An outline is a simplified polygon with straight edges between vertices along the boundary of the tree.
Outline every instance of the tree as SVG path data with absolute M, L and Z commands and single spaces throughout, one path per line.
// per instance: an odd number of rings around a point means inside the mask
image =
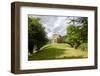
M 69 25 L 67 28 L 67 33 L 66 42 L 72 46 L 72 47 L 77 48 L 81 43 L 81 38 L 79 34 L 80 30 L 78 29 L 81 27 L 77 26 Z
M 74 17 L 68 17 L 69 22 L 67 23 L 70 24 L 75 25 L 76 21 L 77 21 L 76 17 L 72 16 Z
M 87 36 L 88 32 L 87 34 L 88 30 L 88 22 L 87 17 L 80 17 L 74 18 L 74 17 L 70 19 L 69 24 L 72 23 L 74 24 L 68 26 L 67 29 L 67 33 L 64 37 L 65 42 L 69 44 L 73 47 L 77 49 L 82 43 L 87 43 Z
M 82 38 L 82 43 L 87 43 L 88 39 L 88 18 L 86 17 L 81 17 L 77 19 L 77 23 L 78 22 L 82 25 L 80 30 L 82 30 L 80 32 L 82 33 L 80 34 Z
M 40 19 L 38 18 L 28 17 L 28 49 L 30 53 L 33 53 L 34 50 L 37 51 L 44 45 L 45 45 L 48 41 L 46 34 L 45 29 L 40 22 Z

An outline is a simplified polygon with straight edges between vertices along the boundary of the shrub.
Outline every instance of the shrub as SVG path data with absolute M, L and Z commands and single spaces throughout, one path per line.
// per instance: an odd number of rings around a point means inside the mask
M 83 51 L 87 51 L 88 50 L 87 43 L 83 43 L 79 46 L 79 50 L 80 49 Z

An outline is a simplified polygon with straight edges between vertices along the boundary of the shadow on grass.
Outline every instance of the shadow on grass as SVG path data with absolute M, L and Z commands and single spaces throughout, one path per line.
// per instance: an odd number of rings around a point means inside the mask
M 44 48 L 38 52 L 30 56 L 29 55 L 29 60 L 46 60 L 50 59 L 48 60 L 53 59 L 57 59 L 57 57 L 65 53 L 63 52 L 68 49 L 61 49 L 49 46 L 48 46 Z
M 76 55 L 77 54 L 76 52 L 74 56 L 70 51 L 74 50 L 72 48 L 70 50 L 69 46 L 67 49 L 67 47 L 63 47 L 66 45 L 56 44 L 49 44 L 51 45 L 47 45 L 41 48 L 40 51 L 37 52 L 28 56 L 28 59 L 29 61 L 34 60 L 49 60 L 62 59 L 76 59 L 83 58 L 81 59 L 86 58 L 88 57 L 84 57 L 83 55 L 80 55 L 82 54 Z M 74 52 L 76 51 L 72 51 Z M 69 55 L 70 54 L 72 55 Z

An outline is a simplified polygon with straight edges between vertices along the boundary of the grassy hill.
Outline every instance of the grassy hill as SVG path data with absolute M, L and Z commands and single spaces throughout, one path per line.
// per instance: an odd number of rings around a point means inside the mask
M 88 51 L 83 51 L 79 49 L 75 49 L 71 47 L 70 46 L 70 45 L 63 43 L 59 43 L 61 44 L 48 44 L 41 48 L 40 51 L 30 55 L 28 57 L 29 60 L 45 60 L 58 59 L 70 59 L 83 58 L 87 58 L 88 56 Z

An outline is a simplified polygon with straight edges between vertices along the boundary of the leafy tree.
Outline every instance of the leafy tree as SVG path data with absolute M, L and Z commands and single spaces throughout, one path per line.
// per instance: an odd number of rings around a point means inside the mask
M 44 45 L 48 42 L 48 40 L 46 34 L 45 29 L 40 22 L 40 19 L 31 17 L 28 17 L 28 48 L 30 53 L 33 53 L 34 50 L 37 51 Z
M 67 27 L 67 35 L 66 42 L 72 46 L 73 47 L 77 48 L 81 43 L 81 38 L 79 34 L 80 30 L 79 31 L 80 26 L 75 26 L 71 25 Z
M 67 33 L 64 37 L 65 42 L 69 44 L 73 47 L 77 49 L 82 43 L 87 43 L 87 38 L 88 26 L 88 22 L 87 17 L 76 17 L 78 18 L 74 18 L 70 19 L 70 24 L 72 21 L 73 24 L 68 26 L 67 29 Z M 75 19 L 76 19 L 76 20 L 75 21 Z M 76 24 L 77 24 L 77 25 L 76 26 Z
M 77 23 L 78 21 L 81 25 L 82 24 L 80 31 L 81 30 L 80 32 L 82 33 L 80 34 L 82 38 L 82 43 L 87 43 L 88 39 L 87 40 L 88 36 L 88 18 L 86 17 L 80 17 L 79 19 L 78 17 Z

